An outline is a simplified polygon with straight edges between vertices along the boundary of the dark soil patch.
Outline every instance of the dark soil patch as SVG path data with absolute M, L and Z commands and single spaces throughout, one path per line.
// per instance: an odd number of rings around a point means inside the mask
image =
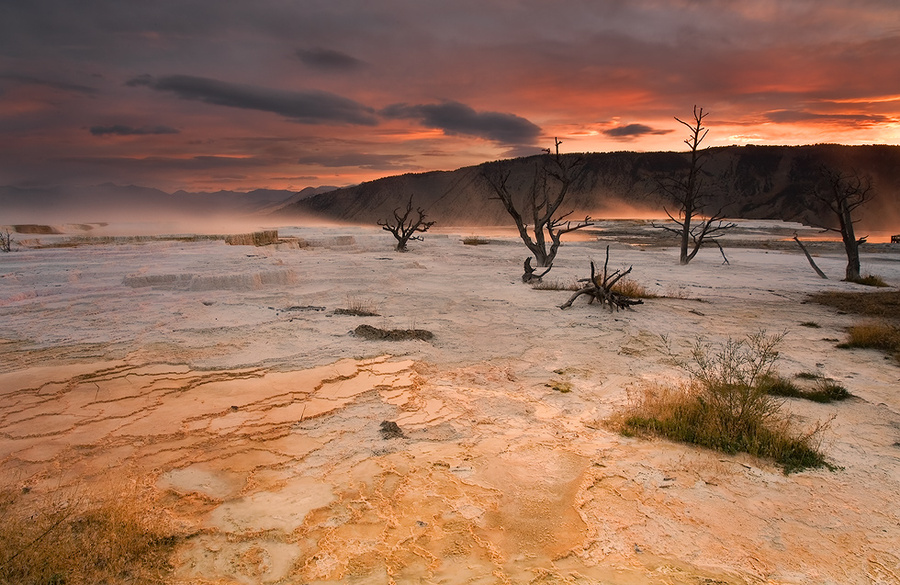
M 416 329 L 400 329 L 386 330 L 364 324 L 359 326 L 354 330 L 354 334 L 359 337 L 370 340 L 386 340 L 393 341 L 412 340 L 416 339 L 426 341 L 431 340 L 434 336 L 432 332 L 426 330 Z
M 401 428 L 397 424 L 396 422 L 390 421 L 382 421 L 380 425 L 380 431 L 382 435 L 382 438 L 386 440 L 394 438 L 406 438 Z
M 365 317 L 380 316 L 378 313 L 362 309 L 342 308 L 336 308 L 333 313 L 336 315 L 345 315 L 361 317 Z

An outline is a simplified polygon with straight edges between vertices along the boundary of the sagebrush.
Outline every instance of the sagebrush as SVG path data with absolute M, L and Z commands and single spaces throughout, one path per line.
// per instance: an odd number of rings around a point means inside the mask
M 649 434 L 731 453 L 743 452 L 775 461 L 786 473 L 813 467 L 829 466 L 819 447 L 819 438 L 826 425 L 817 425 L 807 432 L 796 429 L 793 421 L 783 410 L 781 401 L 768 393 L 764 383 L 773 375 L 773 369 L 778 356 L 777 347 L 785 335 L 769 335 L 761 331 L 741 340 L 730 339 L 718 347 L 699 342 L 693 348 L 690 362 L 680 363 L 690 376 L 690 381 L 679 387 L 653 386 L 645 388 L 627 410 L 614 421 L 624 434 Z

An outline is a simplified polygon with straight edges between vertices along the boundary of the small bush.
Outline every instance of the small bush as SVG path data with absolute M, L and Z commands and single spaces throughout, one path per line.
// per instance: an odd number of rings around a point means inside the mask
M 691 376 L 691 382 L 680 388 L 648 388 L 634 405 L 619 418 L 619 431 L 629 434 L 653 434 L 673 440 L 695 444 L 729 453 L 745 452 L 755 456 L 773 460 L 788 473 L 812 467 L 830 466 L 818 449 L 817 438 L 825 427 L 821 425 L 806 433 L 796 432 L 789 416 L 782 411 L 782 403 L 767 392 L 767 381 L 774 378 L 772 371 L 778 355 L 776 348 L 784 335 L 767 336 L 763 331 L 739 341 L 729 340 L 718 349 L 698 342 L 692 353 L 692 363 L 682 364 Z
M 462 241 L 464 245 L 475 245 L 473 246 L 482 245 L 486 245 L 490 243 L 490 241 L 486 239 L 475 236 L 468 236 L 464 237 Z
M 809 328 L 815 328 L 817 329 L 822 327 L 819 324 L 815 322 L 807 321 L 808 322 L 804 322 L 800 323 L 800 327 L 801 326 Z

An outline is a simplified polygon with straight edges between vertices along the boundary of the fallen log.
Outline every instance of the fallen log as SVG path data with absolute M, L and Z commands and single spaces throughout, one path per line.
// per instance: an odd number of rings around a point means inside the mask
M 642 300 L 629 297 L 613 290 L 614 285 L 632 271 L 633 266 L 623 271 L 616 270 L 612 273 L 608 273 L 609 246 L 606 248 L 606 260 L 604 264 L 602 276 L 597 274 L 595 264 L 591 260 L 591 276 L 587 285 L 574 293 L 559 309 L 565 309 L 571 307 L 573 302 L 580 296 L 585 295 L 589 297 L 588 303 L 592 304 L 596 299 L 601 305 L 606 304 L 610 311 L 622 309 L 631 309 L 633 305 L 643 304 Z
M 796 233 L 795 233 L 793 238 L 805 255 L 808 261 L 811 266 L 819 276 L 823 279 L 828 279 L 827 275 L 822 271 L 819 268 L 814 261 L 812 257 L 804 245 L 799 239 Z

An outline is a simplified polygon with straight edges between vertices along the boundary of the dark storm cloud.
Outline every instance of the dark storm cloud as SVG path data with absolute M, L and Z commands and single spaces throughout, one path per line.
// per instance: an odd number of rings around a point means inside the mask
M 301 49 L 296 51 L 297 55 L 304 64 L 314 69 L 325 71 L 337 71 L 341 72 L 357 70 L 365 66 L 364 62 L 344 53 L 333 50 L 321 48 L 312 48 L 310 49 Z
M 355 167 L 376 170 L 397 170 L 401 169 L 408 170 L 419 167 L 409 164 L 413 159 L 412 155 L 394 154 L 344 153 L 340 154 L 318 154 L 304 155 L 297 160 L 298 164 L 316 165 L 333 168 L 344 167 Z
M 13 81 L 21 84 L 30 85 L 36 85 L 48 87 L 62 91 L 79 93 L 91 95 L 98 93 L 96 89 L 85 85 L 70 83 L 63 81 L 49 79 L 26 75 L 14 74 L 0 74 L 0 79 Z
M 152 126 L 134 127 L 123 125 L 99 126 L 90 127 L 90 133 L 95 136 L 112 135 L 126 136 L 129 135 L 146 135 L 177 134 L 181 132 L 177 129 L 166 126 Z
M 642 124 L 635 123 L 627 125 L 619 126 L 603 131 L 603 134 L 615 138 L 634 138 L 647 135 L 664 135 L 672 132 L 672 130 L 657 130 Z
M 271 112 L 301 123 L 311 124 L 332 123 L 341 123 L 357 125 L 376 125 L 377 121 L 372 110 L 353 100 L 323 91 L 312 91 L 298 92 L 231 83 L 207 78 L 183 75 L 173 75 L 156 78 L 143 74 L 128 81 L 128 86 L 146 86 L 157 91 L 173 93 L 182 99 L 199 101 L 210 104 L 236 108 Z
M 384 109 L 379 113 L 388 118 L 417 120 L 426 127 L 440 129 L 446 134 L 453 135 L 461 134 L 475 136 L 504 144 L 532 144 L 539 136 L 541 129 L 530 121 L 514 114 L 495 112 L 479 112 L 468 106 L 458 102 L 449 101 L 439 104 L 414 105 L 402 104 L 394 104 Z

